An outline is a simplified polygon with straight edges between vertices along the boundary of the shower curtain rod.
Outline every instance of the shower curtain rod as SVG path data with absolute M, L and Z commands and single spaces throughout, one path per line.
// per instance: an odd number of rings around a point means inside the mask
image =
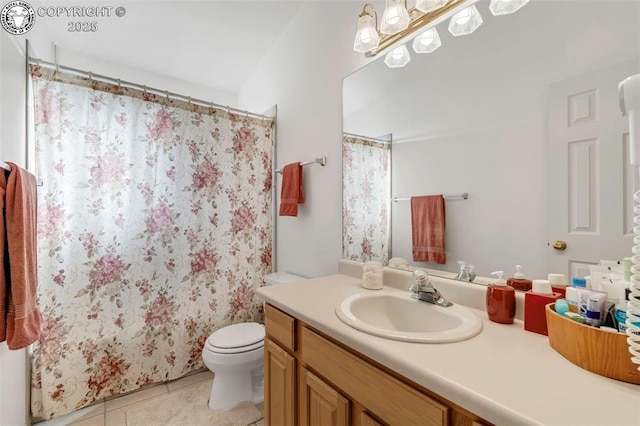
M 367 141 L 385 144 L 391 144 L 392 142 L 391 140 L 387 140 L 370 137 L 365 136 L 346 132 L 344 132 L 343 135 L 348 137 L 352 137 L 365 140 Z
M 253 113 L 228 106 L 222 105 L 207 101 L 186 96 L 171 92 L 150 87 L 136 83 L 126 81 L 94 73 L 90 71 L 86 71 L 71 67 L 61 65 L 29 56 L 28 60 L 29 64 L 40 66 L 44 68 L 55 70 L 56 72 L 62 71 L 92 80 L 97 80 L 125 87 L 141 90 L 163 96 L 169 98 L 218 109 L 226 110 L 227 112 L 263 120 L 273 120 L 273 117 Z

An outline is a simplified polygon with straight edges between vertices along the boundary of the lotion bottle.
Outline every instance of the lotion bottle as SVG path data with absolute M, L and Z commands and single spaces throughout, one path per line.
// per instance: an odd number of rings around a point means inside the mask
M 516 271 L 513 277 L 507 280 L 507 284 L 517 290 L 526 291 L 531 290 L 532 286 L 532 281 L 526 278 L 525 274 L 521 271 L 521 265 L 515 265 Z
M 502 277 L 504 271 L 495 271 L 490 274 L 497 276 L 495 283 L 489 285 L 487 289 L 486 300 L 486 309 L 490 320 L 498 323 L 507 324 L 512 324 L 514 321 L 516 304 L 515 303 L 515 291 L 513 287 L 507 285 L 506 281 Z

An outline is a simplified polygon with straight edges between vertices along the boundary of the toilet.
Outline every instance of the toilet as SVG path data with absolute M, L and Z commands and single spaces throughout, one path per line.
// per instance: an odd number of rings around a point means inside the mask
M 249 322 L 230 325 L 213 332 L 208 338 L 203 348 L 202 359 L 207 368 L 214 373 L 214 378 L 208 405 L 211 410 L 222 410 L 230 408 L 244 401 L 249 401 L 256 405 L 264 401 L 264 389 L 263 385 L 264 373 L 264 342 L 265 332 L 263 324 Z M 304 280 L 305 278 L 286 272 L 276 272 L 264 276 L 265 285 L 274 285 L 288 282 Z

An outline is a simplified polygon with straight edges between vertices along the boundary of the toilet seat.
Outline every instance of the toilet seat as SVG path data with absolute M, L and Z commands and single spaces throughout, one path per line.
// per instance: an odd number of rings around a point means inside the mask
M 249 323 L 243 323 L 235 324 L 221 328 L 210 335 L 205 344 L 207 350 L 217 353 L 224 354 L 232 354 L 252 351 L 263 347 L 265 334 L 264 325 L 257 323 L 251 322 Z

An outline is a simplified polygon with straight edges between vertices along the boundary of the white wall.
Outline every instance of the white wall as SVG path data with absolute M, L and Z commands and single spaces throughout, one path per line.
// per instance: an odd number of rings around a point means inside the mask
M 262 62 L 239 94 L 239 101 L 243 109 L 262 111 L 274 104 L 278 106 L 276 166 L 280 168 L 290 162 L 311 160 L 323 156 L 327 157 L 327 166 L 310 165 L 304 168 L 305 203 L 300 205 L 298 217 L 277 217 L 277 268 L 309 277 L 313 277 L 337 272 L 337 261 L 342 257 L 341 234 L 342 216 L 342 158 L 341 143 L 342 123 L 341 98 L 342 78 L 366 63 L 364 56 L 353 52 L 352 48 L 356 22 L 363 5 L 358 2 L 305 2 L 296 18 L 283 32 L 281 37 Z M 274 182 L 279 196 L 281 182 L 277 177 Z
M 25 65 L 23 57 L 18 48 L 18 44 L 3 31 L 0 32 L 0 160 L 13 162 L 23 167 L 25 166 L 25 97 L 24 93 L 25 83 Z M 29 424 L 28 415 L 28 393 L 30 380 L 28 376 L 27 359 L 27 350 L 10 351 L 4 341 L 0 346 L 0 424 L 9 426 Z
M 58 63 L 66 66 L 133 83 L 146 85 L 150 88 L 166 91 L 225 106 L 237 108 L 237 94 L 196 84 L 186 81 L 108 61 L 87 56 L 78 52 L 68 50 L 63 47 L 58 47 Z M 53 62 L 52 48 L 46 39 L 44 43 L 39 41 L 31 42 L 37 58 Z
M 426 267 L 455 271 L 459 269 L 457 261 L 466 260 L 475 265 L 478 275 L 489 276 L 492 271 L 505 270 L 505 278 L 514 275 L 515 265 L 520 264 L 528 277 L 545 278 L 548 272 L 546 268 L 546 210 L 545 205 L 546 117 L 538 114 L 528 121 L 497 128 L 453 135 L 432 140 L 398 144 L 393 147 L 392 193 L 402 197 L 425 194 L 459 194 L 466 191 L 470 194 L 468 200 L 446 200 L 447 227 L 446 242 L 448 256 L 446 266 L 418 263 Z M 393 255 L 412 259 L 411 249 L 410 202 L 392 203 Z

